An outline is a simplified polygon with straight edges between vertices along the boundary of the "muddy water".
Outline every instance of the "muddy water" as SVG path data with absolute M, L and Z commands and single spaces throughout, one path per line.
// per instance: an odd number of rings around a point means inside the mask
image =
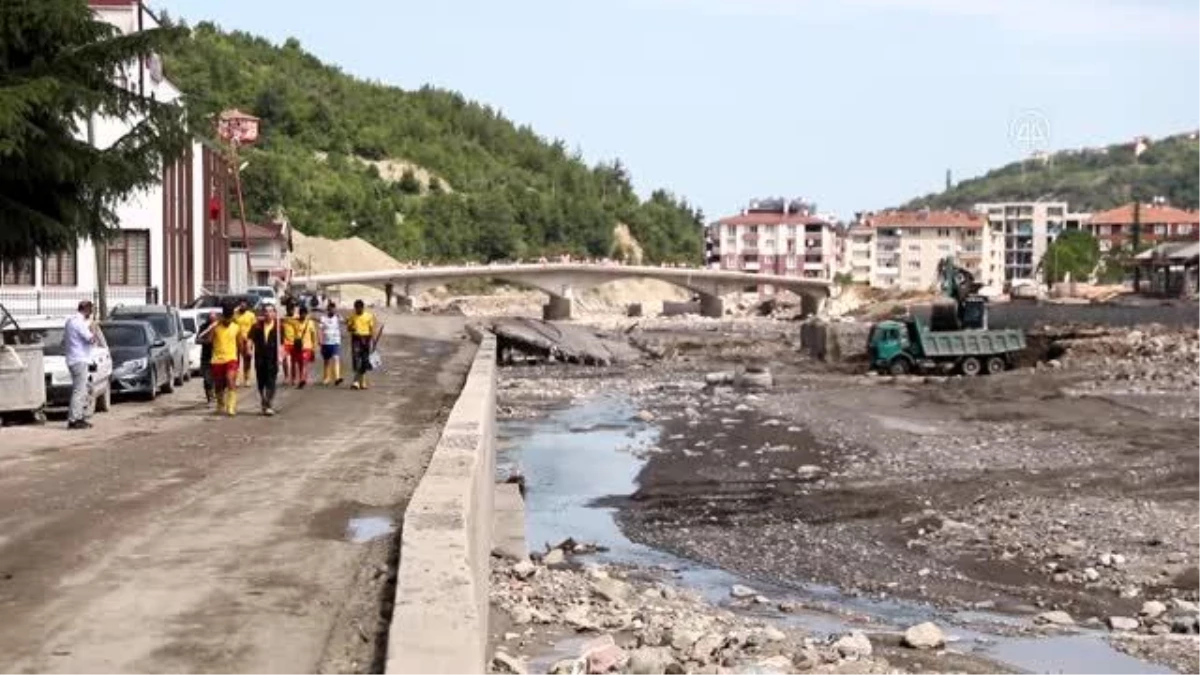
M 1015 638 L 992 634 L 975 626 L 1014 624 L 1014 618 L 981 612 L 945 613 L 916 603 L 845 596 L 832 587 L 806 583 L 763 584 L 630 541 L 616 524 L 614 509 L 597 504 L 606 498 L 631 495 L 637 488 L 637 477 L 645 462 L 629 450 L 655 445 L 661 432 L 654 425 L 632 420 L 637 410 L 628 399 L 618 395 L 598 395 L 574 406 L 552 411 L 544 419 L 503 422 L 499 430 L 498 474 L 505 475 L 517 469 L 526 479 L 526 537 L 531 549 L 539 549 L 570 537 L 609 548 L 595 557 L 597 561 L 674 570 L 679 584 L 699 592 L 716 605 L 726 602 L 731 584 L 749 585 L 775 600 L 830 608 L 830 613 L 807 612 L 785 615 L 763 610 L 761 616 L 784 625 L 799 625 L 817 635 L 841 633 L 855 628 L 878 632 L 896 631 L 918 622 L 931 620 L 949 628 L 956 650 L 970 652 L 1030 672 L 1167 673 L 1171 670 L 1130 657 L 1109 647 L 1102 632 L 1081 631 L 1077 634 L 1043 638 Z M 870 625 L 848 624 L 839 614 L 869 617 Z

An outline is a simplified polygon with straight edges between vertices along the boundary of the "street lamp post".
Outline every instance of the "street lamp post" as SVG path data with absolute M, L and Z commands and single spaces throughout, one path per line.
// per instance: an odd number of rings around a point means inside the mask
M 246 248 L 246 259 L 247 281 L 251 279 L 252 271 L 247 222 L 240 173 L 242 166 L 238 158 L 239 147 L 244 144 L 252 144 L 258 139 L 260 119 L 236 109 L 223 111 L 218 117 L 218 136 L 227 143 L 229 150 L 229 163 L 232 168 L 240 215 L 243 244 Z

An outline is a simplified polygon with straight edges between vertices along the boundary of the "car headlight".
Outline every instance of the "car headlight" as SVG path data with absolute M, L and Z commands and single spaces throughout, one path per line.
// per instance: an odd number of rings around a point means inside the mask
M 116 368 L 117 372 L 128 374 L 140 371 L 146 368 L 148 364 L 148 358 L 140 358 L 126 361 Z

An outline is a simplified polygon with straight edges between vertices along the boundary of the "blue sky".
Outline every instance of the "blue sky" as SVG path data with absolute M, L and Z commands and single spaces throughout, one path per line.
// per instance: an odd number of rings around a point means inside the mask
M 665 187 L 700 205 L 709 219 L 737 211 L 754 196 L 804 197 L 847 218 L 856 210 L 883 208 L 941 187 L 948 167 L 957 181 L 1018 158 L 1031 147 L 1061 148 L 1097 145 L 1200 128 L 1200 17 L 1195 0 L 530 0 L 151 0 L 148 5 L 193 22 L 206 19 L 278 40 L 295 35 L 307 50 L 355 75 L 411 89 L 430 82 L 499 108 L 507 117 L 582 150 L 588 162 L 621 157 L 641 193 Z

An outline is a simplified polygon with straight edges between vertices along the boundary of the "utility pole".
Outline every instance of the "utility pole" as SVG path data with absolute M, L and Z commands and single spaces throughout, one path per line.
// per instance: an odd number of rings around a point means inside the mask
M 95 239 L 93 243 L 97 281 L 97 315 L 101 321 L 108 318 L 107 293 L 107 238 L 102 236 Z M 87 130 L 88 145 L 95 149 L 95 113 L 91 112 L 88 117 Z M 100 199 L 98 195 L 93 195 L 90 211 L 88 215 L 94 225 L 99 219 Z
M 1140 268 L 1136 263 L 1136 257 L 1141 241 L 1141 205 L 1140 196 L 1135 190 L 1134 194 L 1133 217 L 1131 244 L 1132 248 L 1131 257 L 1134 261 L 1134 293 L 1140 292 Z

